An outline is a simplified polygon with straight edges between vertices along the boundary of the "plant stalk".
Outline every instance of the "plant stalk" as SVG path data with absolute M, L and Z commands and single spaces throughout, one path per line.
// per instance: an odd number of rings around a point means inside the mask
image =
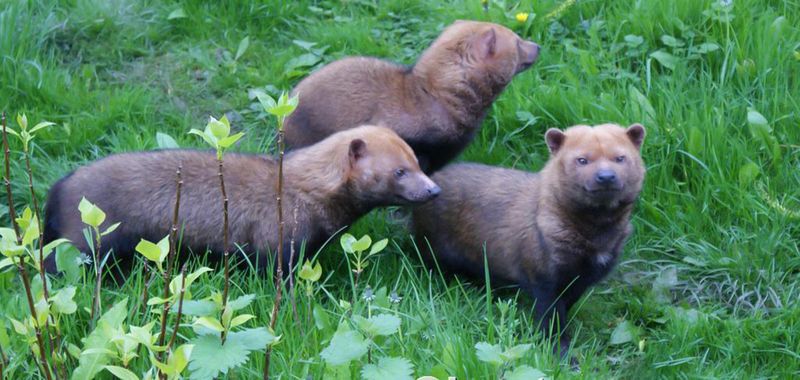
M 182 183 L 181 175 L 182 165 L 179 164 L 176 174 L 176 199 L 173 211 L 173 220 L 170 228 L 169 241 L 169 250 L 167 256 L 167 268 L 163 275 L 164 283 L 163 298 L 166 299 L 169 297 L 169 286 L 171 279 L 172 268 L 176 254 L 178 217 L 179 213 L 180 198 Z M 166 338 L 166 329 L 168 313 L 172 305 L 168 302 L 165 302 L 162 310 L 159 340 L 158 346 L 163 346 Z M 160 353 L 160 360 L 163 362 L 168 352 L 168 348 Z M 166 374 L 159 371 L 160 378 L 166 378 Z M 181 293 L 181 298 L 183 297 L 183 293 Z M 182 280 L 185 282 L 185 278 Z
M 223 198 L 223 243 L 224 279 L 224 285 L 222 301 L 222 312 L 223 314 L 228 302 L 229 286 L 230 279 L 229 258 L 229 251 L 228 247 L 229 243 L 229 227 L 228 204 L 229 200 L 225 188 L 223 172 L 223 160 L 220 155 L 218 158 L 218 177 L 219 177 L 221 193 Z M 224 345 L 226 337 L 226 331 L 221 332 L 221 340 Z
M 93 299 L 91 313 L 92 327 L 94 327 L 95 318 L 98 316 L 100 307 L 100 298 L 102 275 L 102 263 L 100 262 L 101 248 L 101 239 L 102 237 L 98 228 L 93 228 L 93 232 L 95 236 L 95 256 L 93 261 L 95 266 L 95 286 L 93 294 Z
M 182 315 L 182 310 L 185 293 L 185 274 L 186 264 L 185 262 L 181 269 L 181 277 L 182 275 L 181 283 L 181 287 L 180 294 L 178 302 L 178 308 L 176 317 L 172 333 L 169 342 L 168 342 L 166 351 L 169 351 L 173 345 L 175 341 L 180 324 L 181 319 Z
M 30 286 L 30 282 L 25 267 L 24 256 L 19 257 L 18 269 L 22 278 L 31 315 L 34 321 L 37 321 L 37 313 L 34 304 Z M 47 380 L 51 380 L 52 378 L 49 364 L 46 355 L 46 350 L 40 327 L 38 326 L 38 322 L 34 322 L 35 329 L 35 333 L 39 348 L 39 352 L 42 369 Z

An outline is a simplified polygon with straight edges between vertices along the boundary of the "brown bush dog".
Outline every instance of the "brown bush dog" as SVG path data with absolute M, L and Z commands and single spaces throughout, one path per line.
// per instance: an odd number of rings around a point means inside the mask
M 45 240 L 50 241 L 61 237 L 69 239 L 83 252 L 89 252 L 82 231 L 85 227 L 80 218 L 78 204 L 83 196 L 107 212 L 107 224 L 122 222 L 117 230 L 102 239 L 103 250 L 113 249 L 116 260 L 128 260 L 134 256 L 134 248 L 141 238 L 157 242 L 169 233 L 175 199 L 175 171 L 182 164 L 182 188 L 179 220 L 184 227 L 181 244 L 195 252 L 204 252 L 207 248 L 216 253 L 222 253 L 222 206 L 215 153 L 210 151 L 164 150 L 160 151 L 116 154 L 82 167 L 57 182 L 50 191 L 46 207 Z M 393 131 L 383 127 L 363 126 L 335 134 L 312 146 L 285 155 L 283 202 L 286 237 L 283 249 L 284 263 L 288 264 L 289 244 L 293 237 L 299 252 L 300 244 L 305 240 L 307 254 L 314 254 L 325 240 L 375 207 L 418 203 L 428 201 L 439 193 L 439 187 L 421 171 L 411 148 Z M 229 224 L 231 252 L 235 249 L 234 243 L 243 246 L 246 252 L 276 252 L 278 236 L 276 197 L 277 160 L 266 156 L 229 153 L 224 156 L 224 178 L 229 201 Z M 55 272 L 55 262 L 51 259 L 47 269 Z M 258 262 L 262 268 L 267 260 L 261 258 Z
M 644 179 L 645 169 L 639 152 L 645 136 L 645 130 L 639 123 L 626 128 L 608 124 L 593 127 L 576 125 L 563 132 L 552 128 L 545 134 L 551 157 L 539 173 L 533 173 L 475 164 L 457 164 L 446 167 L 431 177 L 443 188 L 442 195 L 435 200 L 416 208 L 413 213 L 413 222 L 418 243 L 427 246 L 423 239 L 427 239 L 438 264 L 448 271 L 484 277 L 484 244 L 489 273 L 493 282 L 517 285 L 535 300 L 534 312 L 543 331 L 548 334 L 551 323 L 566 323 L 567 312 L 588 288 L 606 276 L 614 266 L 626 240 L 631 232 L 630 216 Z M 559 346 L 563 357 L 569 346 L 569 336 L 562 332 Z M 561 331 L 556 324 L 553 331 Z
M 384 125 L 395 130 L 414 150 L 424 171 L 430 173 L 437 170 L 456 157 L 472 140 L 491 104 L 515 75 L 529 68 L 539 57 L 539 45 L 523 40 L 509 29 L 493 23 L 466 21 L 458 21 L 445 29 L 413 66 L 409 67 L 376 58 L 352 57 L 339 60 L 324 67 L 301 81 L 292 92 L 300 96 L 299 105 L 286 122 L 286 141 L 289 148 L 307 146 L 335 132 L 362 124 Z

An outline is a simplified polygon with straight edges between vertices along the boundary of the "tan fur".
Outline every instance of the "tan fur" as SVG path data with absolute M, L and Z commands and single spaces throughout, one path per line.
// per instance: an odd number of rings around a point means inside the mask
M 152 152 L 126 153 L 111 156 L 78 169 L 55 185 L 48 196 L 46 231 L 49 241 L 62 236 L 71 240 L 82 250 L 87 251 L 77 206 L 83 196 L 107 212 L 107 224 L 121 222 L 119 229 L 103 239 L 104 248 L 114 248 L 118 258 L 130 257 L 139 238 L 156 241 L 167 235 L 175 199 L 175 170 L 181 164 L 183 181 L 180 210 L 184 246 L 203 253 L 207 247 L 216 252 L 222 252 L 222 204 L 217 173 L 218 167 L 213 151 L 165 150 Z M 323 241 L 376 206 L 421 202 L 431 198 L 431 191 L 438 193 L 436 185 L 422 173 L 410 148 L 392 131 L 383 127 L 364 126 L 335 134 L 315 145 L 290 153 L 285 157 L 283 206 L 288 242 L 294 237 L 298 247 L 304 240 L 308 245 L 308 253 L 312 255 Z M 244 246 L 246 252 L 273 252 L 277 249 L 276 160 L 264 156 L 229 153 L 224 156 L 224 180 L 229 200 L 230 242 Z M 398 179 L 395 171 L 401 168 L 408 174 Z
M 534 43 L 522 40 L 510 30 L 497 24 L 469 21 L 459 21 L 446 28 L 411 68 L 374 58 L 360 57 L 346 58 L 329 64 L 300 82 L 292 92 L 300 96 L 299 107 L 286 121 L 286 141 L 290 147 L 302 147 L 318 141 L 332 133 L 364 123 L 383 125 L 393 129 L 412 146 L 426 172 L 434 171 L 456 157 L 472 139 L 490 105 L 516 74 L 528 68 L 538 57 L 539 47 Z
M 645 172 L 639 149 L 644 137 L 644 129 L 637 124 L 626 129 L 608 124 L 594 127 L 575 126 L 563 133 L 557 130 L 548 131 L 547 140 L 552 156 L 540 173 L 532 173 L 474 164 L 450 165 L 432 177 L 444 189 L 441 197 L 414 210 L 413 221 L 418 239 L 427 239 L 439 264 L 453 271 L 483 277 L 484 250 L 491 275 L 496 282 L 518 285 L 536 300 L 537 317 L 544 319 L 545 330 L 555 314 L 563 324 L 567 311 L 587 288 L 603 278 L 613 266 L 631 229 L 630 215 L 641 188 Z M 614 172 L 618 181 L 600 186 L 597 177 L 598 173 L 608 174 L 609 170 Z M 564 334 L 561 344 L 568 345 L 568 339 Z M 578 163 L 579 158 L 588 159 L 585 164 Z

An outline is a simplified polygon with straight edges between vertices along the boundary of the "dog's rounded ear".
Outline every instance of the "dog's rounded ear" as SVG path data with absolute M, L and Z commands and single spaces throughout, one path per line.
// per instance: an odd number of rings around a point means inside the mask
M 630 138 L 631 142 L 638 148 L 640 148 L 644 140 L 646 134 L 644 126 L 640 124 L 636 123 L 629 126 L 626 131 L 626 135 Z
M 351 166 L 355 164 L 355 163 L 366 155 L 366 143 L 361 139 L 357 138 L 350 141 L 349 152 L 349 158 Z
M 562 131 L 554 128 L 552 128 L 546 131 L 545 140 L 547 144 L 549 150 L 552 155 L 556 154 L 563 144 L 566 136 Z
M 490 28 L 485 31 L 478 34 L 475 40 L 473 45 L 478 57 L 485 58 L 491 57 L 495 54 L 496 50 L 497 39 L 496 34 L 494 28 Z

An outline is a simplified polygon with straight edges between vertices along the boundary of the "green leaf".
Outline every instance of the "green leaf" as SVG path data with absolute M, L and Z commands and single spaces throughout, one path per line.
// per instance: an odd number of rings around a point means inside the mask
M 119 222 L 110 226 L 104 231 L 101 234 L 101 236 L 105 236 L 111 233 L 117 229 L 120 226 L 121 222 Z
M 51 126 L 56 124 L 51 122 L 45 121 L 43 121 L 34 126 L 29 132 L 31 135 L 35 133 L 38 130 Z
M 174 149 L 179 148 L 179 146 L 175 139 L 169 135 L 161 132 L 156 132 L 156 140 L 157 144 L 160 149 Z
M 674 70 L 679 61 L 679 59 L 673 55 L 662 50 L 653 52 L 649 56 L 655 59 L 663 66 L 671 70 Z
M 232 318 L 232 319 L 230 323 L 230 328 L 233 328 L 243 324 L 252 319 L 256 317 L 255 316 L 250 314 L 243 314 Z
M 377 360 L 377 363 L 373 364 L 365 364 L 361 372 L 362 377 L 367 380 L 378 380 L 395 379 L 400 380 L 413 379 L 413 370 L 414 366 L 406 359 L 401 357 L 382 357 Z
M 745 187 L 751 185 L 760 174 L 761 170 L 759 166 L 753 162 L 749 162 L 740 168 L 738 174 L 738 178 L 740 186 Z
M 14 260 L 10 258 L 6 258 L 2 260 L 0 260 L 0 271 L 7 267 L 12 266 L 16 264 Z
M 330 326 L 329 318 L 324 308 L 318 304 L 315 304 L 312 312 L 315 323 L 316 328 L 321 331 L 328 329 Z
M 21 129 L 22 130 L 26 130 L 28 126 L 28 120 L 26 115 L 24 114 L 17 114 L 17 122 Z
M 92 227 L 97 228 L 105 221 L 106 215 L 100 208 L 90 202 L 84 197 L 81 200 L 79 204 L 79 209 L 81 216 L 82 222 Z
M 177 19 L 186 18 L 187 16 L 183 8 L 178 8 L 174 10 L 167 16 L 167 20 L 172 20 Z
M 318 281 L 321 277 L 322 271 L 321 265 L 318 261 L 312 268 L 311 262 L 307 260 L 302 267 L 298 274 L 300 278 L 307 281 L 314 282 Z
M 387 240 L 386 238 L 379 241 L 372 245 L 370 251 L 370 255 L 379 253 L 380 252 L 385 249 L 388 243 L 388 238 Z
M 630 34 L 632 35 L 627 35 L 623 38 L 627 44 L 632 47 L 636 47 L 640 45 L 644 42 L 644 38 L 640 36 Z
M 211 136 L 213 136 L 218 141 L 228 136 L 230 132 L 230 125 L 226 116 L 224 114 L 223 117 L 218 120 L 212 116 L 207 126 L 207 131 L 209 131 Z
M 702 54 L 706 54 L 720 49 L 719 45 L 715 43 L 702 43 L 702 44 L 692 47 L 690 51 L 693 53 Z
M 4 352 L 8 352 L 8 350 L 10 346 L 10 338 L 9 338 L 5 323 L 4 321 L 0 321 L 0 347 Z
M 169 356 L 166 364 L 160 363 L 153 356 L 151 359 L 162 372 L 171 378 L 178 376 L 186 367 L 193 350 L 194 346 L 190 344 L 184 344 L 173 351 Z
M 351 331 L 343 330 L 340 325 L 340 329 L 335 333 L 327 347 L 320 354 L 323 360 L 330 365 L 341 365 L 346 364 L 363 356 L 367 351 L 369 343 L 364 339 L 362 335 L 355 331 Z
M 689 129 L 689 134 L 687 144 L 687 149 L 690 154 L 696 157 L 701 157 L 701 153 L 704 151 L 705 145 L 705 137 L 703 133 L 695 126 L 691 126 Z
M 100 318 L 95 329 L 84 340 L 84 347 L 82 351 L 102 349 L 113 349 L 114 345 L 111 341 L 112 337 L 112 327 L 121 326 L 127 315 L 127 298 L 116 304 L 104 314 Z M 103 370 L 104 366 L 110 362 L 110 358 L 107 354 L 100 352 L 95 353 L 81 354 L 79 358 L 79 366 L 72 372 L 71 379 L 76 380 L 91 379 L 98 373 Z
M 137 376 L 131 371 L 125 368 L 116 366 L 104 366 L 103 368 L 107 370 L 113 374 L 116 378 L 124 380 L 139 380 L 138 376 Z
M 521 344 L 510 348 L 504 351 L 502 356 L 504 357 L 506 362 L 515 360 L 521 358 L 532 346 L 532 344 Z
M 393 334 L 397 332 L 400 326 L 401 320 L 396 316 L 389 314 L 378 314 L 367 319 L 354 314 L 353 319 L 360 329 L 364 331 L 367 335 L 372 337 L 377 336 L 385 336 Z
M 216 140 L 213 135 L 207 134 L 205 133 L 196 129 L 189 130 L 189 134 L 192 134 L 200 136 L 209 146 L 216 149 L 218 145 Z
M 666 45 L 673 48 L 677 47 L 681 47 L 685 45 L 685 44 L 681 39 L 668 35 L 662 35 L 661 37 L 661 41 Z
M 27 246 L 32 244 L 34 240 L 38 238 L 40 233 L 39 226 L 38 218 L 34 215 L 27 224 L 26 228 L 24 228 L 22 242 L 23 246 Z
M 159 272 L 164 272 L 163 266 L 163 262 L 168 253 L 168 237 L 166 237 L 157 244 L 143 239 L 136 245 L 135 250 L 157 265 Z M 167 244 L 167 249 L 165 250 L 162 244 L 165 240 Z
M 344 233 L 341 237 L 340 240 L 340 244 L 343 250 L 347 253 L 354 253 L 353 246 L 352 248 L 353 245 L 356 241 L 355 237 L 348 233 Z
M 214 302 L 207 300 L 184 300 L 183 303 L 182 314 L 190 316 L 209 316 L 217 312 L 218 312 L 218 307 Z M 177 312 L 177 309 L 174 308 L 169 311 L 173 312 Z
M 625 320 L 618 325 L 613 331 L 610 339 L 609 344 L 614 345 L 618 345 L 628 343 L 633 341 L 633 331 L 634 327 L 629 321 Z
M 245 53 L 249 46 L 250 42 L 249 36 L 247 36 L 241 40 L 238 46 L 238 47 L 234 60 L 238 61 L 241 56 Z
M 503 377 L 504 380 L 537 380 L 546 379 L 547 377 L 545 373 L 538 369 L 536 369 L 526 365 L 516 366 L 513 371 L 506 372 Z
M 629 88 L 629 99 L 635 104 L 639 106 L 635 117 L 649 126 L 655 124 L 656 117 L 656 113 L 654 108 L 646 96 L 635 87 L 632 84 Z
M 248 306 L 255 298 L 255 294 L 246 294 L 228 302 L 227 306 L 231 308 L 231 310 L 235 311 L 240 310 Z
M 270 333 L 264 327 L 236 332 L 231 332 L 227 335 L 226 342 L 222 345 L 219 336 L 211 334 L 198 336 L 189 343 L 194 345 L 189 364 L 192 379 L 210 379 L 227 374 L 230 369 L 238 367 L 244 364 L 248 361 L 250 353 L 254 351 L 261 351 L 269 345 L 276 343 L 279 338 Z
M 208 267 L 202 267 L 197 270 L 187 275 L 184 285 L 186 290 L 190 289 L 191 285 L 203 274 L 212 271 L 212 269 Z M 172 294 L 175 295 L 180 293 L 183 275 L 179 274 L 171 282 L 169 287 Z
M 492 345 L 486 342 L 480 342 L 475 345 L 476 351 L 477 356 L 480 361 L 486 362 L 496 366 L 504 365 L 505 361 L 502 355 L 502 348 L 498 345 Z
M 242 137 L 244 136 L 244 132 L 239 132 L 239 133 L 220 139 L 218 143 L 220 147 L 224 148 L 228 148 L 231 146 Z
M 58 271 L 64 273 L 65 278 L 67 283 L 75 283 L 81 275 L 81 264 L 80 257 L 81 253 L 71 244 L 67 244 L 63 245 L 59 245 L 55 250 L 56 264 Z
M 368 236 L 370 235 L 364 235 L 359 240 L 352 243 L 352 247 L 353 251 L 357 252 L 361 252 L 364 251 L 369 248 L 372 242 L 370 237 Z
M 194 325 L 202 326 L 218 332 L 221 332 L 225 330 L 223 326 L 220 321 L 212 317 L 200 317 L 195 320 Z
M 163 304 L 170 301 L 172 297 L 166 298 L 166 299 L 159 297 L 152 297 L 148 299 L 147 304 L 148 306 L 159 305 Z
M 77 309 L 77 304 L 73 300 L 77 289 L 73 286 L 68 286 L 63 288 L 50 298 L 52 303 L 51 307 L 54 312 L 60 314 L 70 314 L 74 313 Z

